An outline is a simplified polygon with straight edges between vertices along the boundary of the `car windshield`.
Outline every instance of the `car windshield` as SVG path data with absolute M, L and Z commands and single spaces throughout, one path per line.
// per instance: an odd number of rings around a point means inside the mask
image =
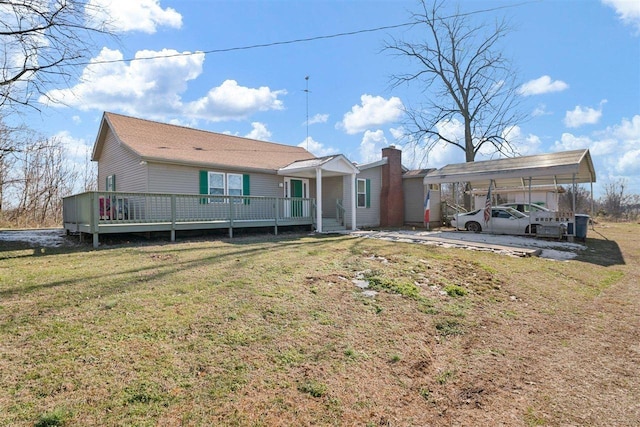
M 547 209 L 537 204 L 532 204 L 527 207 L 528 206 L 525 206 L 525 210 L 531 210 L 529 211 L 539 212 L 544 211 Z
M 528 216 L 512 208 L 508 207 L 503 209 L 509 213 L 513 216 L 517 218 L 525 218 Z

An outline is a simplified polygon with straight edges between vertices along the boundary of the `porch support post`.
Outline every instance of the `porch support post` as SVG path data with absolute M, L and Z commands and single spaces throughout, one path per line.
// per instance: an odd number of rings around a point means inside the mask
M 320 233 L 322 232 L 322 170 L 319 166 L 316 170 L 316 218 L 317 226 L 316 231 Z
M 354 231 L 356 230 L 356 210 L 357 206 L 356 193 L 356 182 L 357 174 L 351 174 L 351 193 L 350 197 L 351 217 L 351 230 Z

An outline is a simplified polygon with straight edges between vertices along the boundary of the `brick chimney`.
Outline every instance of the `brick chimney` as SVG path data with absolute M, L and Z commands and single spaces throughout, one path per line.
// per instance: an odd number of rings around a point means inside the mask
M 382 181 L 380 207 L 380 226 L 385 227 L 395 227 L 404 225 L 404 203 L 401 160 L 402 152 L 393 146 L 382 149 L 382 157 L 388 159 L 386 164 L 382 166 Z

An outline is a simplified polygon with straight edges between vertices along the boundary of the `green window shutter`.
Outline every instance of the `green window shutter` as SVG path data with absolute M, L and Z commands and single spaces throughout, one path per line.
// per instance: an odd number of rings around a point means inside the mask
M 200 170 L 199 173 L 199 194 L 208 194 L 209 190 L 208 189 L 208 172 L 205 170 Z M 200 199 L 200 203 L 203 204 L 207 203 L 207 199 L 202 198 L 204 199 Z
M 114 173 L 112 176 L 112 191 L 116 191 L 116 176 Z
M 109 191 L 109 177 L 108 175 L 105 179 L 105 191 Z
M 366 187 L 366 191 L 365 195 L 366 201 L 366 208 L 370 208 L 371 202 L 371 186 L 370 179 L 366 179 L 365 185 Z
M 245 195 L 249 196 L 250 194 L 250 175 L 248 174 L 243 174 L 243 195 Z M 250 204 L 250 199 L 246 198 L 245 197 L 244 202 L 245 205 Z

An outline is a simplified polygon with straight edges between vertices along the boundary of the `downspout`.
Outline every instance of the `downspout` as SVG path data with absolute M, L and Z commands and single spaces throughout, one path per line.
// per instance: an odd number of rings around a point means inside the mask
M 316 167 L 316 217 L 317 227 L 316 231 L 321 233 L 323 228 L 322 221 L 322 171 L 320 167 Z

